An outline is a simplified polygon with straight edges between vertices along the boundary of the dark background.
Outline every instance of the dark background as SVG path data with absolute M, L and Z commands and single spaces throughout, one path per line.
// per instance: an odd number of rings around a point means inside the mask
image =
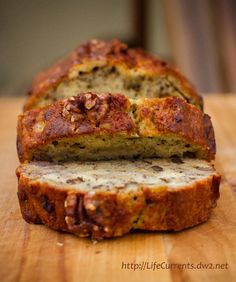
M 89 0 L 83 1 L 79 0 L 57 1 L 43 0 L 39 1 L 27 0 L 0 0 L 0 95 L 25 95 L 33 77 L 37 72 L 49 66 L 75 48 L 78 44 L 91 38 L 108 39 L 118 38 L 134 46 L 140 46 L 170 62 L 178 67 L 195 85 L 200 92 L 236 92 L 236 1 L 232 0 L 99 0 Z

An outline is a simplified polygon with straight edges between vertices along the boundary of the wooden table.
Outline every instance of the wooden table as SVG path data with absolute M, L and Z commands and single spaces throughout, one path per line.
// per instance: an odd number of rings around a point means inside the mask
M 30 281 L 34 282 L 41 281 L 47 282 L 62 281 L 148 281 L 189 281 L 235 281 L 236 277 L 236 203 L 235 199 L 236 193 L 236 96 L 211 95 L 206 98 L 206 112 L 211 115 L 215 129 L 218 150 L 215 163 L 216 167 L 223 175 L 221 187 L 221 197 L 211 219 L 206 223 L 185 231 L 177 233 L 159 232 L 137 232 L 118 239 L 107 240 L 94 244 L 88 239 L 78 238 L 72 235 L 59 233 L 40 225 L 29 225 L 21 217 L 16 193 L 17 189 L 17 182 L 14 171 L 18 164 L 15 147 L 16 117 L 20 111 L 23 101 L 22 99 L 0 99 L 0 162 L 1 166 L 0 173 L 0 199 L 1 205 L 0 218 L 0 281 Z M 173 264 L 171 269 L 139 270 L 127 269 L 132 267 L 131 263 L 142 263 L 143 261 L 149 268 L 156 263 L 161 264 L 160 269 Z M 222 264 L 220 269 L 187 269 L 188 263 L 198 267 L 202 264 Z

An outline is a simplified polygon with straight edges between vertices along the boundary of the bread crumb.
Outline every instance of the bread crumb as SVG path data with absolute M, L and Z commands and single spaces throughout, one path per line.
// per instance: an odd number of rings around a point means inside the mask
M 60 247 L 64 246 L 64 244 L 60 242 L 57 242 L 56 245 Z

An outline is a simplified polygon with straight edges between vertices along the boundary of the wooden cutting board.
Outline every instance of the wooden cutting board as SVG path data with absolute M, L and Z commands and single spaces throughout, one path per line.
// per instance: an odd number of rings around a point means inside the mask
M 48 281 L 52 282 L 57 281 L 142 281 L 177 281 L 236 281 L 236 143 L 236 96 L 211 95 L 206 98 L 206 112 L 212 116 L 217 142 L 217 156 L 215 164 L 217 169 L 222 173 L 221 196 L 217 207 L 214 211 L 210 220 L 206 223 L 179 233 L 163 232 L 136 232 L 117 239 L 107 240 L 94 244 L 88 239 L 78 238 L 72 235 L 59 233 L 43 226 L 27 224 L 21 216 L 16 194 L 17 190 L 17 182 L 14 171 L 18 163 L 15 146 L 16 124 L 16 115 L 20 112 L 23 100 L 14 98 L 10 99 L 0 99 L 0 180 L 0 201 L 1 205 L 0 216 L 0 281 Z M 218 269 L 211 269 L 217 265 Z

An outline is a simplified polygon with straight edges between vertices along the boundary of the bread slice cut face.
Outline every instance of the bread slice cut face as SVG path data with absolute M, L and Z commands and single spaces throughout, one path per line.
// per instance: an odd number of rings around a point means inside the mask
M 18 196 L 23 217 L 27 222 L 44 224 L 51 228 L 72 233 L 82 237 L 90 236 L 94 239 L 99 239 L 120 236 L 127 233 L 133 229 L 151 230 L 155 231 L 166 230 L 181 230 L 196 225 L 205 221 L 209 218 L 219 196 L 219 190 L 220 176 L 208 162 L 201 160 L 174 158 L 170 159 L 149 159 L 133 161 L 127 160 L 100 161 L 94 162 L 75 162 L 55 164 L 47 162 L 34 162 L 22 164 L 17 168 L 18 184 Z
M 201 109 L 203 108 L 203 102 L 202 98 L 184 76 L 180 72 L 157 57 L 151 55 L 140 49 L 134 48 L 130 48 L 125 44 L 117 40 L 108 41 L 96 40 L 91 40 L 82 44 L 67 57 L 54 65 L 49 69 L 38 74 L 33 81 L 29 96 L 24 106 L 24 110 L 40 107 L 50 104 L 58 100 L 71 97 L 79 93 L 88 92 L 104 93 L 105 92 L 115 93 L 119 92 L 132 99 L 144 97 L 148 98 L 172 96 L 176 96 L 181 98 Z

